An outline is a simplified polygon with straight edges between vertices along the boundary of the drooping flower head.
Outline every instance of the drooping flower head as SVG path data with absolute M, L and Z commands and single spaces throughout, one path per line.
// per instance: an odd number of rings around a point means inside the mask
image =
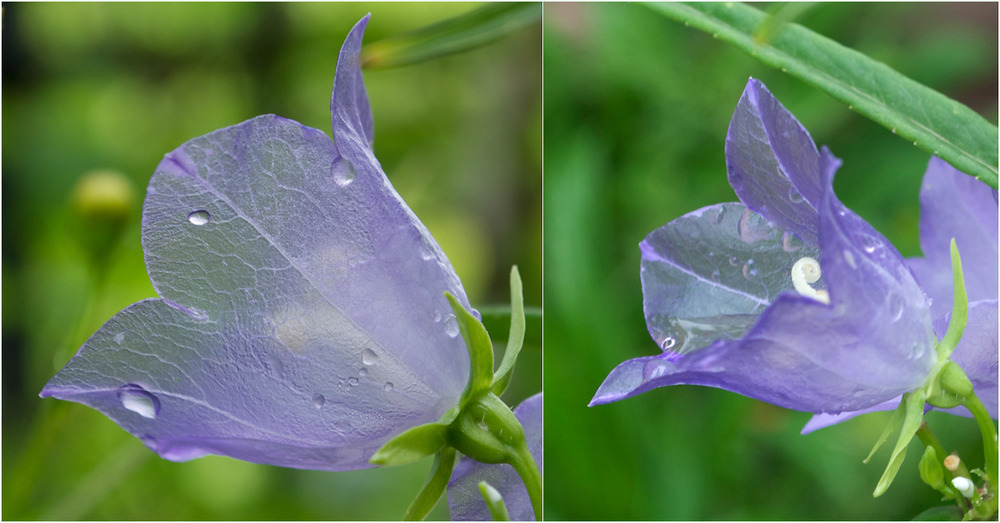
M 614 402 L 663 385 L 692 384 L 721 388 L 795 410 L 835 413 L 870 407 L 922 386 L 936 361 L 929 303 L 900 255 L 890 242 L 835 197 L 832 180 L 840 162 L 825 147 L 818 151 L 807 131 L 758 81 L 751 78 L 738 104 L 727 135 L 726 155 L 729 180 L 742 203 L 725 203 L 702 208 L 679 218 L 650 233 L 641 244 L 644 311 L 649 331 L 663 354 L 627 360 L 612 371 L 590 404 Z
M 371 454 L 394 435 L 416 425 L 436 420 L 457 401 L 469 376 L 469 357 L 444 292 L 448 291 L 468 308 L 468 301 L 456 273 L 433 238 L 391 186 L 374 155 L 372 117 L 359 66 L 359 53 L 368 15 L 351 30 L 339 54 L 331 104 L 333 141 L 323 132 L 274 115 L 266 115 L 195 138 L 165 156 L 150 181 L 143 210 L 142 239 L 148 272 L 160 297 L 134 303 L 110 319 L 46 385 L 40 395 L 79 402 L 101 411 L 164 458 L 181 461 L 213 453 L 253 462 L 300 468 L 342 470 L 368 467 Z

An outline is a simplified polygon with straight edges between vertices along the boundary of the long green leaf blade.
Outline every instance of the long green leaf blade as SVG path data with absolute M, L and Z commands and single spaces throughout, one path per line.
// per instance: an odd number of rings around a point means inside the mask
M 888 66 L 796 24 L 787 24 L 766 44 L 754 38 L 755 31 L 769 16 L 754 7 L 737 3 L 656 3 L 647 5 L 658 12 L 741 47 L 760 60 L 818 88 L 921 148 L 945 160 L 958 169 L 997 188 L 998 176 L 998 128 L 964 105 L 899 73 Z

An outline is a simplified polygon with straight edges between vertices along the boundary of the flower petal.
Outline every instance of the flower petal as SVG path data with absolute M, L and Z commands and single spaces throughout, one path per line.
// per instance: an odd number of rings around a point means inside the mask
M 144 300 L 125 309 L 103 326 L 40 394 L 80 402 L 100 410 L 165 458 L 184 461 L 210 452 L 280 466 L 334 470 L 368 467 L 369 456 L 392 436 L 412 426 L 436 420 L 458 399 L 468 375 L 468 357 L 462 339 L 446 325 L 450 308 L 443 294 L 447 290 L 468 304 L 459 280 L 434 240 L 392 188 L 361 136 L 370 137 L 370 115 L 356 62 L 366 18 L 355 27 L 344 46 L 335 84 L 353 88 L 335 89 L 334 114 L 364 115 L 352 126 L 334 119 L 337 146 L 322 132 L 270 114 L 193 139 L 166 156 L 151 179 L 144 206 L 142 236 L 148 271 L 161 299 Z
M 512 521 L 535 521 L 533 508 L 526 489 L 521 479 L 512 466 L 505 464 L 490 465 L 477 462 L 463 456 L 455 467 L 448 489 L 449 510 L 452 520 L 469 521 L 490 521 L 488 509 L 478 487 L 479 481 L 485 481 L 501 493 Z M 526 440 L 533 457 L 539 468 L 543 468 L 542 437 L 542 394 L 539 393 L 523 401 L 513 412 L 524 428 Z
M 807 243 L 815 245 L 817 241 L 818 221 L 818 209 L 822 201 L 823 181 L 839 168 L 840 162 L 825 148 L 819 152 L 809 134 L 793 115 L 779 103 L 759 80 L 751 78 L 738 103 L 729 127 L 726 142 L 726 158 L 729 181 L 742 202 L 749 208 L 762 215 L 777 227 L 789 230 Z

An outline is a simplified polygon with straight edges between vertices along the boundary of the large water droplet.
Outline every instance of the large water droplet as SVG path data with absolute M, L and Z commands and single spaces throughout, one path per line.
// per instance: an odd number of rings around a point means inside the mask
M 384 388 L 385 392 L 392 392 L 394 388 L 394 386 L 391 382 L 387 382 L 386 384 L 385 382 Z
M 458 336 L 460 330 L 458 324 L 457 318 L 453 315 L 449 314 L 445 319 L 445 331 L 448 336 L 453 338 Z
M 356 386 L 360 383 L 357 377 L 349 377 L 347 381 L 349 386 Z
M 196 225 L 203 225 L 207 224 L 211 220 L 211 216 L 207 211 L 203 210 L 197 210 L 188 214 L 187 218 L 190 223 Z
M 362 363 L 365 365 L 372 365 L 377 361 L 378 355 L 372 350 L 367 348 L 362 351 L 361 355 Z
M 799 250 L 803 247 L 803 242 L 793 233 L 789 231 L 785 231 L 782 236 L 782 247 L 785 252 L 795 252 Z
M 804 202 L 804 198 L 794 187 L 789 189 L 788 196 L 790 201 L 794 204 L 798 204 Z
M 348 185 L 354 181 L 357 175 L 356 171 L 349 162 L 344 161 L 335 165 L 333 175 L 334 180 L 337 185 L 344 187 Z
M 160 409 L 160 404 L 158 399 L 153 395 L 138 385 L 130 383 L 122 386 L 118 389 L 117 394 L 118 398 L 121 402 L 123 407 L 144 417 L 150 419 L 155 419 Z
M 326 403 L 326 399 L 324 395 L 317 393 L 313 395 L 312 399 L 314 407 L 318 409 L 323 407 Z

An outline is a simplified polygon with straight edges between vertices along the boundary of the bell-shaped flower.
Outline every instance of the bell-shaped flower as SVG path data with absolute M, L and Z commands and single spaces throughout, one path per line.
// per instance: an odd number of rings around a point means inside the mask
M 450 516 L 453 521 L 482 521 L 491 519 L 488 507 L 479 488 L 479 483 L 484 481 L 500 494 L 506 506 L 511 521 L 534 521 L 535 517 L 530 497 L 522 479 L 510 464 L 485 464 L 463 456 L 454 468 L 448 487 L 448 499 Z M 523 427 L 527 444 L 534 459 L 539 468 L 543 467 L 542 442 L 542 394 L 540 393 L 525 399 L 513 412 Z
M 389 183 L 372 151 L 373 121 L 358 61 L 367 15 L 349 33 L 338 58 L 331 105 L 333 140 L 323 132 L 274 115 L 266 115 L 195 138 L 165 156 L 150 180 L 143 209 L 142 240 L 148 272 L 159 297 L 134 303 L 110 319 L 46 385 L 40 395 L 78 402 L 99 410 L 164 458 L 181 461 L 212 453 L 259 463 L 299 468 L 341 470 L 369 467 L 373 452 L 404 429 L 439 419 L 458 400 L 469 376 L 469 357 L 444 291 L 469 307 L 461 282 L 439 246 Z
M 919 226 L 921 246 L 925 257 L 906 260 L 922 289 L 930 297 L 934 330 L 939 339 L 943 338 L 949 323 L 953 305 L 952 278 L 949 244 L 953 237 L 961 254 L 968 299 L 968 318 L 964 333 L 951 357 L 967 374 L 981 400 L 993 418 L 997 418 L 998 374 L 998 216 L 997 191 L 965 174 L 938 158 L 932 157 L 926 170 L 920 192 L 921 214 Z M 899 397 L 870 408 L 836 415 L 820 414 L 813 417 L 802 431 L 807 433 L 865 413 L 897 408 Z M 963 405 L 945 411 L 965 416 L 971 415 Z
M 937 361 L 929 303 L 900 255 L 890 242 L 835 197 L 832 180 L 840 162 L 825 148 L 818 151 L 806 129 L 755 79 L 750 80 L 738 104 L 727 135 L 726 156 L 729 181 L 742 203 L 725 203 L 702 208 L 679 218 L 650 233 L 641 244 L 641 271 L 647 327 L 663 354 L 628 360 L 615 368 L 600 387 L 591 405 L 616 401 L 663 385 L 690 384 L 717 387 L 794 410 L 833 413 L 867 408 L 923 386 Z

